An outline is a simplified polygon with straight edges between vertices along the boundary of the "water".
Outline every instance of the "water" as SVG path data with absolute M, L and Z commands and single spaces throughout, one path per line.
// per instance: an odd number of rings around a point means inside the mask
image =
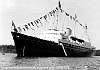
M 37 57 L 31 58 L 33 57 L 29 58 L 16 58 L 17 55 L 12 53 L 5 53 L 5 55 L 2 55 L 2 53 L 0 53 L 0 64 L 1 68 L 0 70 L 34 70 L 32 69 L 39 70 L 99 70 L 100 68 L 100 58 L 99 56 L 87 57 L 80 57 L 80 58 L 78 57 L 74 57 L 76 58 L 72 57 Z

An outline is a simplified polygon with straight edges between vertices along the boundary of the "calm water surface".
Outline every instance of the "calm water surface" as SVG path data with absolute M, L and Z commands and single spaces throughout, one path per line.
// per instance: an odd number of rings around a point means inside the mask
M 99 70 L 100 68 L 100 58 L 99 56 L 87 57 L 79 57 L 81 58 L 77 57 L 75 58 L 73 57 L 37 57 L 31 58 L 33 57 L 29 58 L 16 58 L 17 55 L 12 53 L 5 53 L 5 55 L 2 55 L 2 53 L 0 53 L 0 64 L 1 68 L 0 70 Z

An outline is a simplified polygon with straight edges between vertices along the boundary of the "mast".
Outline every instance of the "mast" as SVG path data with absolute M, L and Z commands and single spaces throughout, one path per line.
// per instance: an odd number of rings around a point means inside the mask
M 59 16 L 58 18 L 59 14 L 59 12 L 62 12 L 60 0 L 59 0 L 58 5 L 58 10 L 57 14 L 57 18 L 56 22 L 57 20 L 57 25 L 55 27 L 57 30 L 58 20 Z

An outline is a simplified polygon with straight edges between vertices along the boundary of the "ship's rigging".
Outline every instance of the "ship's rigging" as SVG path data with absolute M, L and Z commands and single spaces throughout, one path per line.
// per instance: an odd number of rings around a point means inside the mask
M 15 43 L 17 54 L 18 57 L 28 57 L 35 56 L 33 57 L 42 56 L 46 56 L 44 55 L 49 56 L 47 55 L 52 56 L 65 56 L 72 57 L 70 56 L 74 57 L 74 56 L 76 57 L 83 56 L 81 57 L 86 56 L 93 56 L 95 52 L 95 47 L 90 45 L 92 44 L 88 42 L 83 39 L 82 39 L 77 35 L 82 33 L 78 33 L 81 32 L 87 33 L 87 25 L 85 25 L 83 26 L 77 19 L 76 13 L 74 18 L 73 16 L 72 16 L 63 10 L 61 6 L 60 1 L 58 3 L 58 7 L 56 7 L 56 8 L 45 15 L 36 20 L 32 21 L 31 22 L 26 24 L 22 27 L 16 27 L 13 21 L 12 22 L 12 29 L 11 33 L 13 37 L 13 39 Z M 38 32 L 38 34 L 40 29 L 41 33 L 43 29 L 43 27 L 45 27 L 44 31 L 40 34 L 35 36 L 33 35 L 28 34 L 25 32 L 29 31 L 31 34 L 30 30 L 32 30 L 32 32 Z M 81 28 L 85 30 L 83 31 L 81 31 Z M 34 34 L 36 33 L 31 33 Z M 42 30 L 41 28 L 42 26 Z M 23 33 L 24 32 L 26 33 Z
M 75 17 L 74 17 L 66 12 L 61 8 L 61 4 L 59 0 L 58 4 L 58 8 L 57 6 L 56 8 L 45 15 L 36 20 L 30 22 L 26 24 L 22 27 L 16 27 L 13 21 L 12 22 L 13 25 L 11 25 L 15 27 L 14 28 L 13 27 L 14 31 L 21 33 L 22 33 L 30 29 L 34 31 L 35 31 L 37 30 L 33 27 L 37 27 L 39 30 L 40 27 L 44 27 L 45 25 L 45 31 L 48 27 L 46 26 L 52 25 L 53 28 L 58 29 L 57 27 L 59 23 L 59 18 L 59 14 L 63 14 L 68 18 L 73 21 L 73 25 L 75 26 L 71 27 L 74 29 L 72 29 L 73 31 L 73 35 L 76 36 L 75 32 L 76 28 L 76 26 L 77 24 L 84 28 L 85 29 L 86 29 L 85 33 L 87 33 L 87 26 L 83 26 L 77 19 L 77 17 L 75 13 Z M 65 25 L 63 24 L 66 22 L 62 23 L 59 24 L 62 24 L 62 30 L 63 30 Z M 66 24 L 70 24 L 68 21 Z M 66 19 L 65 17 L 64 19 Z M 61 18 L 60 20 L 62 20 Z M 66 27 L 68 27 L 67 25 Z M 45 24 L 44 25 L 44 23 L 45 23 Z M 88 35 L 87 34 L 87 36 L 88 36 Z

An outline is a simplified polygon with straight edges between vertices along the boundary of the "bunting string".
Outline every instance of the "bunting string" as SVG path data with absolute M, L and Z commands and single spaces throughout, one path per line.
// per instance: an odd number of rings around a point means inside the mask
M 32 22 L 28 23 L 24 25 L 26 27 L 22 29 L 25 31 L 29 29 L 29 26 L 33 31 L 34 29 L 32 28 L 36 25 L 39 29 L 40 26 L 37 24 L 41 24 L 42 27 L 43 25 L 41 21 L 42 20 L 44 20 L 41 18 L 45 18 L 44 19 L 47 23 L 49 23 L 51 22 L 47 20 L 51 20 L 51 17 L 55 17 L 57 12 L 58 12 L 59 8 L 60 7 L 56 7 L 56 8 L 47 14 Z M 43 23 L 45 23 L 44 21 Z
M 51 14 L 47 14 L 47 15 L 49 18 L 49 20 L 51 20 L 50 15 Z
M 50 23 L 47 21 L 47 15 L 46 15 L 44 16 L 43 16 L 46 21 L 46 22 Z
M 76 19 L 77 17 L 75 13 L 75 17 L 72 16 L 65 12 L 63 12 L 67 15 L 65 16 L 69 16 L 71 20 L 75 21 L 76 22 L 82 26 L 84 26 Z
M 38 18 L 39 24 L 40 22 L 43 27 L 41 20 L 39 19 Z
M 69 16 L 69 14 L 65 12 L 66 15 Z
M 66 17 L 67 16 L 72 20 L 76 22 L 87 29 L 87 26 L 84 26 L 76 19 L 77 17 L 75 13 L 75 17 L 74 17 L 69 14 L 65 12 L 64 12 L 65 11 L 61 9 L 61 5 L 59 0 L 59 6 L 55 8 L 55 9 L 51 11 L 47 14 L 32 22 L 28 23 L 24 25 L 26 27 L 22 29 L 25 31 L 29 29 L 29 27 L 33 30 L 35 29 L 33 27 L 36 25 L 39 29 L 40 26 L 39 25 L 40 23 L 42 27 L 43 26 L 42 22 L 43 18 L 42 20 L 43 17 L 45 21 L 43 22 L 44 24 L 46 20 L 47 23 L 50 23 L 49 19 L 50 21 L 52 18 L 53 17 L 59 16 L 57 14 L 59 10 L 60 10 L 60 11 L 65 13 Z M 21 32 L 22 32 L 21 27 L 18 27 L 18 31 Z M 15 29 L 15 25 L 14 25 L 12 20 L 12 25 Z M 54 25 L 54 22 L 53 23 Z
M 30 26 L 31 26 L 29 22 L 28 24 Z
M 28 30 L 29 29 L 27 25 L 25 25 L 25 28 Z
M 25 31 L 26 31 L 24 27 L 23 29 Z
M 33 22 L 30 23 L 34 26 Z
M 72 19 L 72 16 L 70 14 L 70 19 Z
M 29 22 L 28 25 L 32 28 L 30 29 L 34 30 L 31 26 Z M 33 26 L 34 26 L 32 22 L 31 22 Z
M 37 26 L 37 21 L 35 20 L 34 22 L 37 27 L 39 28 L 39 26 Z

